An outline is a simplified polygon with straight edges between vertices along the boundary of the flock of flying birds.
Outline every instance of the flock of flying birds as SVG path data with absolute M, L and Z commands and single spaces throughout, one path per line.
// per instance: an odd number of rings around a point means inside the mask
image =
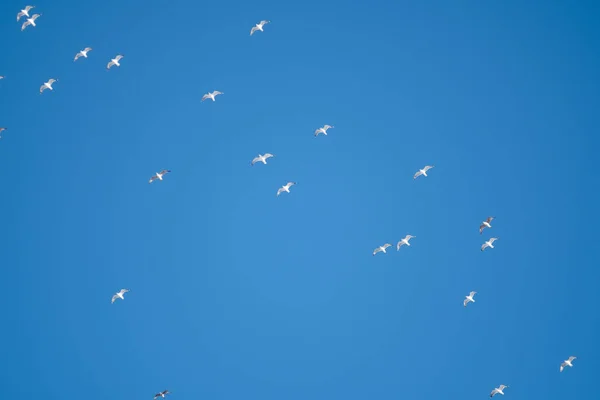
M 27 18 L 20 28 L 22 32 L 29 26 L 36 27 L 36 20 L 43 14 L 28 14 L 36 7 L 28 5 L 17 14 L 17 22 L 23 17 Z M 251 161 L 250 165 L 255 165 L 257 163 L 267 164 L 267 160 L 275 156 L 269 152 L 264 154 L 260 154 Z M 409 234 L 408 234 L 403 238 L 399 240 L 396 246 L 398 252 L 403 245 L 410 247 L 410 240 L 417 237 Z M 114 58 L 109 61 L 106 67 L 107 70 L 114 66 L 120 67 L 120 61 L 125 57 L 121 54 L 117 54 Z M 257 31 L 264 32 L 264 26 L 271 21 L 263 20 L 250 29 L 250 37 Z M 164 169 L 154 175 L 149 180 L 149 184 L 157 180 L 162 181 L 164 176 L 172 171 Z M 53 78 L 42 84 L 40 88 L 40 95 L 47 89 L 54 90 L 52 86 L 58 79 Z M 414 180 L 420 176 L 428 177 L 427 172 L 433 168 L 433 165 L 428 165 L 423 168 L 418 170 L 413 177 Z M 316 137 L 320 134 L 327 136 L 327 131 L 335 127 L 327 124 L 322 127 L 315 130 L 313 135 Z M 278 196 L 282 193 L 290 193 L 290 188 L 297 183 L 291 181 L 278 189 L 276 195 Z M 88 58 L 88 54 L 93 48 L 87 47 L 76 53 L 73 61 L 77 61 L 80 57 Z M 572 363 L 577 357 L 571 356 L 560 364 L 560 373 L 567 367 L 573 367 Z M 214 91 L 205 94 L 200 101 L 210 99 L 214 102 L 217 96 L 225 93 L 218 91 Z M 482 222 L 479 229 L 481 235 L 485 228 L 492 228 L 491 222 L 496 217 L 489 217 Z M 124 294 L 129 292 L 129 289 L 122 289 L 112 296 L 111 304 L 119 299 L 124 300 Z M 503 384 L 498 387 L 493 389 L 490 394 L 490 398 L 498 394 L 504 395 L 504 389 L 510 387 Z M 385 244 L 374 249 L 373 256 L 379 253 L 387 253 L 387 249 L 393 245 L 389 243 Z M 494 248 L 493 243 L 499 238 L 493 237 L 483 243 L 480 250 L 483 251 L 487 248 Z M 475 303 L 474 297 L 477 291 L 472 291 L 465 298 L 463 302 L 464 308 L 470 303 Z M 164 398 L 167 394 L 171 393 L 167 390 L 158 393 L 154 396 L 154 400 L 160 397 Z M 2 137 L 2 133 L 8 128 L 0 127 L 0 140 Z M 0 76 L 0 80 L 5 78 L 5 76 Z

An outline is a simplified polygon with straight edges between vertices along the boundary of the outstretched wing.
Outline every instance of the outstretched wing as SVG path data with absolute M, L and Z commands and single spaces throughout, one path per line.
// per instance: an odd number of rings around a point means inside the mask
M 21 30 L 23 31 L 27 26 L 31 24 L 29 20 L 28 20 L 22 24 L 22 26 Z
M 487 218 L 486 222 L 489 223 L 495 218 L 493 217 L 491 217 L 491 216 Z
M 425 172 L 426 172 L 434 167 L 432 166 L 426 166 L 423 168 Z
M 79 52 L 75 55 L 74 60 L 75 61 L 82 56 L 80 52 Z
M 113 295 L 111 300 L 111 304 L 115 302 L 115 300 L 119 297 L 116 295 L 117 294 Z
M 251 165 L 253 165 L 257 162 L 261 160 L 260 157 L 256 157 L 251 161 Z
M 487 242 L 485 243 L 481 246 L 481 251 L 485 251 L 483 250 L 488 247 L 488 243 Z
M 107 65 L 107 67 L 105 68 L 109 69 L 114 65 L 116 64 L 111 60 Z
M 477 293 L 475 291 L 471 291 L 469 295 L 471 297 L 472 297 Z
M 211 97 L 210 96 L 209 94 L 205 94 L 202 98 L 201 101 L 203 101 Z
M 469 301 L 466 297 L 463 302 L 464 307 L 466 307 L 469 302 Z
M 570 356 L 568 360 L 570 361 L 568 362 L 571 362 L 577 358 L 578 357 L 572 356 Z
M 281 192 L 285 191 L 284 190 L 283 188 L 279 188 L 277 192 L 277 196 L 279 196 Z
M 120 61 L 123 57 L 123 55 L 120 55 L 120 54 L 116 56 L 115 59 L 116 61 Z
M 167 170 L 165 169 L 159 172 L 161 173 L 159 174 L 164 175 L 171 172 L 171 170 Z
M 84 49 L 84 53 L 85 51 L 86 53 L 93 50 L 92 49 L 91 47 L 87 47 Z
M 373 255 L 377 254 L 377 253 L 382 251 L 381 247 L 379 247 L 375 249 L 374 248 Z
M 422 175 L 422 171 L 419 170 L 419 171 L 415 173 L 413 178 L 415 179 L 419 176 Z
M 253 27 L 252 28 L 250 33 L 251 37 L 255 31 L 259 29 L 255 26 Z

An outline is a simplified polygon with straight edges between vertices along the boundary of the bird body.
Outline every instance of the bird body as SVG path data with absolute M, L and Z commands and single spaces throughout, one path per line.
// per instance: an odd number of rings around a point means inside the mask
M 399 250 L 402 245 L 405 245 L 410 246 L 409 240 L 412 238 L 415 238 L 415 236 L 410 235 L 406 235 L 405 238 L 401 239 L 397 244 L 397 250 Z
M 285 192 L 290 193 L 290 190 L 288 189 L 292 188 L 290 187 L 296 184 L 296 182 L 288 182 L 287 184 L 278 189 L 277 194 L 278 197 L 282 192 Z
M 130 291 L 128 290 L 130 289 L 121 289 L 119 292 L 114 295 L 113 296 L 111 300 L 111 304 L 115 302 L 117 299 L 121 299 L 124 300 L 124 294 Z
M 171 172 L 170 170 L 163 170 L 159 172 L 158 172 L 153 176 L 150 178 L 149 183 L 151 183 L 155 180 L 158 179 L 162 181 L 164 175 Z
M 314 135 L 315 137 L 319 135 L 321 133 L 325 135 L 327 135 L 327 130 L 331 128 L 334 128 L 334 126 L 331 126 L 326 124 L 322 127 L 315 130 Z
M 29 6 L 29 5 L 27 6 L 17 14 L 17 22 L 22 18 L 20 17 L 26 16 L 24 17 L 29 17 L 29 11 L 34 8 L 36 7 L 34 6 Z
M 469 302 L 475 302 L 474 297 L 473 299 L 474 295 L 478 292 L 473 291 L 472 290 L 468 296 L 465 296 L 465 299 L 463 303 L 464 305 L 465 308 Z
M 392 246 L 391 244 L 387 243 L 383 245 L 376 248 L 373 252 L 373 256 L 380 252 L 387 253 L 386 250 L 388 247 Z
M 483 231 L 487 226 L 487 228 L 491 228 L 492 227 L 490 223 L 496 217 L 489 217 L 484 221 L 483 221 L 479 228 L 480 232 L 481 235 Z
M 497 394 L 505 395 L 504 394 L 503 390 L 509 386 L 504 385 L 500 385 L 499 387 L 494 389 L 490 394 L 490 397 L 492 397 Z
M 201 101 L 203 101 L 210 98 L 213 102 L 215 101 L 215 97 L 218 95 L 225 94 L 219 91 L 214 91 L 206 94 L 202 97 Z
M 165 391 L 160 392 L 156 394 L 155 393 L 154 400 L 155 400 L 159 397 L 165 398 L 166 395 L 171 393 L 167 390 L 163 390 Z
M 52 90 L 53 90 L 52 85 L 53 83 L 58 81 L 58 79 L 49 79 L 47 82 L 43 83 L 43 84 L 40 88 L 40 94 L 44 92 L 43 91 L 47 89 Z
M 35 21 L 35 20 L 41 16 L 41 14 L 34 14 L 32 17 L 27 19 L 23 24 L 21 30 L 22 32 L 27 26 L 31 25 L 35 27 L 36 26 Z
M 111 60 L 107 65 L 106 69 L 108 70 L 113 66 L 121 67 L 119 62 L 124 56 L 120 54 L 118 54 L 115 58 L 111 59 Z
M 273 157 L 275 156 L 269 153 L 266 153 L 263 155 L 260 154 L 251 161 L 251 165 L 253 165 L 257 162 L 262 162 L 263 164 L 267 164 L 266 160 L 269 158 Z
M 572 362 L 578 357 L 572 356 L 570 356 L 568 360 L 563 361 L 560 366 L 560 372 L 564 372 L 563 371 L 566 366 L 571 367 L 573 367 Z
M 262 32 L 264 32 L 263 28 L 265 24 L 267 24 L 271 21 L 266 20 L 262 20 L 261 22 L 257 24 L 253 27 L 252 28 L 250 32 L 250 36 L 252 36 L 254 32 L 258 30 Z
M 87 47 L 83 50 L 82 50 L 75 55 L 74 60 L 75 61 L 81 57 L 88 58 L 87 53 L 93 49 L 89 47 Z
M 494 248 L 493 243 L 499 238 L 490 238 L 489 240 L 484 243 L 481 247 L 481 251 L 484 251 L 487 247 Z
M 416 179 L 417 177 L 422 175 L 426 177 L 428 176 L 427 173 L 427 171 L 435 167 L 433 166 L 426 166 L 422 169 L 421 169 L 414 175 L 413 179 Z

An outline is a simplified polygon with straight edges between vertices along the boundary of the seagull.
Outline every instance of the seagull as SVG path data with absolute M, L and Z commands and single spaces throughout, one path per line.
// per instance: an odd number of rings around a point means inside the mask
M 410 235 L 406 235 L 405 238 L 401 239 L 397 244 L 397 250 L 399 250 L 402 245 L 405 245 L 410 246 L 409 240 L 412 238 L 415 238 L 415 236 Z
M 422 169 L 420 169 L 416 174 L 415 172 L 414 178 L 415 180 L 418 176 L 422 175 L 426 177 L 428 176 L 427 173 L 427 171 L 435 167 L 433 166 L 426 166 Z
M 51 79 L 46 82 L 40 87 L 40 95 L 44 90 L 48 89 L 53 90 L 52 85 L 53 83 L 58 81 L 58 79 Z
M 41 16 L 41 14 L 34 14 L 32 17 L 27 19 L 23 24 L 21 30 L 22 32 L 27 26 L 31 25 L 35 27 L 36 26 L 35 21 L 37 18 Z
M 120 54 L 118 54 L 115 58 L 111 59 L 111 60 L 107 65 L 107 70 L 109 70 L 112 66 L 116 65 L 116 66 L 120 67 L 120 63 L 119 62 L 124 56 Z
M 210 92 L 206 94 L 202 97 L 201 101 L 203 101 L 209 98 L 214 102 L 217 95 L 223 94 L 225 94 L 219 91 L 213 91 L 211 94 Z
M 492 397 L 497 394 L 499 394 L 504 395 L 503 391 L 506 387 L 507 388 L 509 387 L 505 385 L 501 385 L 497 388 L 496 388 L 491 392 L 490 397 Z
M 0 76 L 0 80 L 6 78 L 4 76 Z
M 29 17 L 29 11 L 34 8 L 36 7 L 34 6 L 29 6 L 29 5 L 27 6 L 17 14 L 17 21 L 18 21 L 24 16 Z
M 159 397 L 160 397 L 164 398 L 165 396 L 166 395 L 171 393 L 167 390 L 165 390 L 163 391 L 158 393 L 154 396 L 154 400 L 155 400 Z
M 495 241 L 499 239 L 497 238 L 492 238 L 487 241 L 481 246 L 481 251 L 484 251 L 486 247 L 494 248 L 493 243 Z
M 314 133 L 314 135 L 315 137 L 319 135 L 319 133 L 324 133 L 322 134 L 327 135 L 327 130 L 330 128 L 334 128 L 334 126 L 331 126 L 326 124 L 321 128 L 316 129 Z
M 263 164 L 267 164 L 266 160 L 269 158 L 273 157 L 275 156 L 269 153 L 266 153 L 263 155 L 260 154 L 252 160 L 251 165 L 253 165 L 257 162 L 262 162 Z
M 93 49 L 89 47 L 87 47 L 83 50 L 82 50 L 75 55 L 74 60 L 75 62 L 78 58 L 82 57 L 87 58 L 87 53 Z
M 287 184 L 278 189 L 277 194 L 278 197 L 280 194 L 281 193 L 285 191 L 285 192 L 290 193 L 290 190 L 288 189 L 292 188 L 290 187 L 296 184 L 296 182 L 288 182 Z
M 573 367 L 572 362 L 578 357 L 572 356 L 570 356 L 569 359 L 564 361 L 560 366 L 560 372 L 562 372 L 564 370 L 565 366 Z
M 490 223 L 496 217 L 489 217 L 484 221 L 483 221 L 479 228 L 480 232 L 481 235 L 485 227 L 491 228 L 492 227 Z
M 262 20 L 261 22 L 252 27 L 250 34 L 252 36 L 254 32 L 258 30 L 262 32 L 263 32 L 263 27 L 264 25 L 269 23 L 271 21 L 266 20 Z
M 0 140 L 2 137 L 1 135 L 2 133 L 4 131 L 8 129 L 4 127 L 0 127 Z
M 119 298 L 123 300 L 124 300 L 124 296 L 123 295 L 128 292 L 129 292 L 129 289 L 121 289 L 119 292 L 114 295 L 113 296 L 111 300 L 111 304 L 115 302 L 115 300 Z
M 386 249 L 392 245 L 388 243 L 387 243 L 382 246 L 380 246 L 373 251 L 373 256 L 374 256 L 379 252 L 381 252 L 386 253 Z
M 163 180 L 163 176 L 168 173 L 172 171 L 169 170 L 163 170 L 161 171 L 150 178 L 149 183 L 151 183 L 155 180 L 158 179 L 162 181 Z
M 468 296 L 465 296 L 465 299 L 463 303 L 464 305 L 465 308 L 469 302 L 475 302 L 474 298 L 473 300 L 474 295 L 478 292 L 473 291 L 472 290 Z

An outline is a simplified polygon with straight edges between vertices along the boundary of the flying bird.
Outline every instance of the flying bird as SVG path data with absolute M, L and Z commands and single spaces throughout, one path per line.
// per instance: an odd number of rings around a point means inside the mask
M 478 292 L 473 291 L 472 290 L 468 296 L 465 296 L 465 299 L 463 303 L 464 305 L 465 308 L 469 302 L 475 302 L 474 298 L 473 300 L 474 295 Z
M 202 97 L 201 101 L 203 101 L 209 98 L 212 99 L 213 103 L 215 101 L 215 97 L 218 95 L 225 94 L 219 91 L 213 91 L 212 93 L 210 92 L 206 94 Z
M 263 164 L 267 164 L 266 160 L 269 158 L 273 157 L 275 156 L 269 153 L 266 153 L 263 155 L 260 154 L 251 161 L 251 165 L 253 165 L 257 162 L 262 162 Z
M 159 397 L 160 397 L 164 398 L 165 396 L 166 395 L 171 393 L 167 390 L 163 390 L 165 391 L 160 392 L 156 394 L 155 393 L 154 400 L 155 400 Z
M 566 366 L 573 367 L 572 362 L 578 357 L 572 356 L 570 356 L 568 360 L 565 360 L 562 364 L 561 362 L 560 368 L 560 372 L 562 372 Z
M 87 58 L 87 53 L 93 49 L 89 47 L 84 48 L 86 49 L 80 51 L 75 55 L 74 60 L 75 61 L 81 57 Z
M 120 67 L 120 63 L 119 62 L 124 56 L 120 54 L 118 54 L 115 58 L 111 59 L 111 60 L 107 65 L 106 69 L 109 70 L 112 66 L 117 65 L 115 66 Z
M 170 170 L 162 170 L 150 178 L 149 183 L 151 183 L 155 180 L 158 179 L 162 181 L 164 175 L 171 172 Z
M 382 246 L 380 246 L 373 251 L 373 256 L 380 252 L 386 253 L 386 249 L 392 245 L 388 243 L 387 243 Z
M 24 16 L 29 17 L 29 11 L 34 8 L 36 7 L 34 6 L 29 6 L 29 5 L 27 6 L 17 14 L 17 22 Z
M 254 32 L 258 30 L 262 32 L 263 32 L 263 27 L 264 25 L 269 23 L 271 21 L 266 20 L 262 20 L 261 22 L 257 24 L 251 29 L 250 34 L 252 36 Z
M 326 124 L 322 127 L 315 130 L 314 135 L 315 137 L 319 135 L 319 133 L 323 133 L 321 134 L 327 135 L 327 130 L 330 128 L 334 128 L 334 126 L 331 126 Z
M 0 76 L 0 80 L 5 78 L 5 76 Z
M 31 25 L 35 27 L 36 26 L 35 21 L 37 18 L 41 16 L 41 14 L 34 14 L 32 17 L 27 19 L 23 24 L 21 30 L 22 32 L 27 26 Z
M 44 90 L 48 89 L 53 90 L 52 85 L 53 83 L 58 81 L 58 79 L 49 79 L 48 81 L 43 84 L 40 88 L 40 95 Z
M 427 171 L 435 167 L 433 166 L 426 166 L 422 169 L 421 169 L 416 173 L 415 174 L 413 178 L 415 179 L 419 176 L 422 175 L 426 177 L 428 176 L 427 173 Z
M 128 292 L 129 292 L 129 289 L 121 289 L 119 292 L 112 296 L 111 303 L 111 304 L 115 302 L 115 300 L 120 299 L 124 300 L 124 296 L 123 295 Z
M 509 386 L 504 385 L 500 385 L 499 387 L 494 389 L 490 394 L 490 397 L 492 397 L 497 394 L 505 395 L 504 394 L 503 390 Z
M 0 127 L 0 140 L 2 137 L 2 132 L 8 129 L 4 127 Z
M 481 246 L 481 251 L 484 251 L 486 247 L 494 248 L 493 243 L 495 241 L 499 239 L 497 238 L 492 238 L 487 241 Z
M 490 223 L 496 217 L 489 217 L 484 221 L 483 221 L 479 228 L 480 232 L 481 235 L 483 231 L 487 226 L 487 228 L 491 228 L 492 227 Z
M 410 235 L 406 235 L 405 238 L 401 239 L 397 244 L 397 250 L 399 250 L 402 245 L 405 245 L 410 246 L 409 240 L 412 238 L 415 238 L 415 236 Z
M 277 194 L 278 197 L 282 192 L 285 192 L 290 193 L 290 190 L 288 189 L 292 188 L 290 187 L 296 184 L 296 182 L 288 182 L 287 184 L 278 189 Z

